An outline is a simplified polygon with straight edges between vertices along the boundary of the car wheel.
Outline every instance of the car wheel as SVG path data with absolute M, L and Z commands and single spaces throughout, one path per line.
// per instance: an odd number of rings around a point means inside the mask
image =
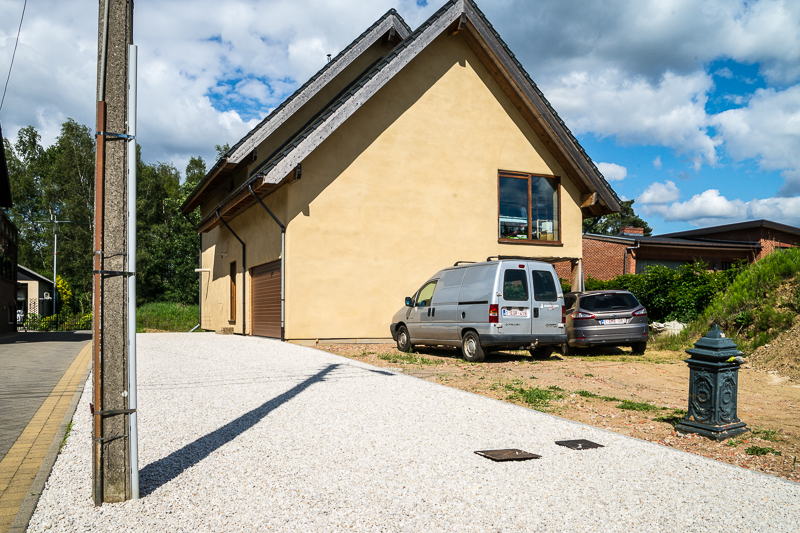
M 632 352 L 635 354 L 640 354 L 638 355 L 644 354 L 646 350 L 647 344 L 646 342 L 637 342 L 639 343 L 634 343 L 632 346 Z
M 529 349 L 529 352 L 533 358 L 547 358 L 551 356 L 553 352 L 553 346 L 540 346 L 533 349 Z
M 462 351 L 464 359 L 469 362 L 482 362 L 485 358 L 485 353 L 480 343 L 479 335 L 473 331 L 467 331 L 462 338 Z
M 567 343 L 562 344 L 562 354 L 565 356 L 572 356 L 576 355 L 577 351 L 577 348 L 571 346 Z
M 406 326 L 401 325 L 397 331 L 397 349 L 402 352 L 409 353 L 413 351 L 413 346 Z

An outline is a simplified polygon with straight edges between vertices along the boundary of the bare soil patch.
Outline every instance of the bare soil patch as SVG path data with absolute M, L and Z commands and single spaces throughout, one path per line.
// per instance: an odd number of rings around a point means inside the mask
M 544 359 L 534 359 L 526 352 L 503 352 L 490 355 L 484 363 L 469 363 L 460 358 L 460 351 L 443 349 L 421 349 L 419 353 L 405 354 L 388 344 L 367 345 L 320 345 L 320 349 L 467 391 L 551 413 L 562 417 L 769 474 L 800 482 L 800 385 L 796 377 L 762 371 L 745 364 L 739 373 L 738 415 L 752 431 L 736 439 L 719 442 L 695 435 L 681 435 L 673 427 L 684 416 L 688 401 L 688 366 L 682 361 L 689 356 L 683 352 L 648 350 L 643 356 L 633 356 L 628 348 L 605 348 L 570 357 L 557 355 Z
M 752 365 L 762 370 L 771 371 L 796 381 L 800 381 L 800 321 L 789 330 L 783 333 L 771 343 L 760 347 L 748 358 Z

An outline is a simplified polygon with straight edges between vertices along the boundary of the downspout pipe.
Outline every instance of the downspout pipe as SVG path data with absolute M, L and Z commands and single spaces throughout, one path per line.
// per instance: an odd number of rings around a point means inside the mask
M 624 252 L 623 263 L 623 275 L 628 273 L 627 272 L 627 264 L 628 254 L 634 250 L 638 249 L 640 247 L 641 243 L 640 241 L 636 241 L 636 245 L 631 247 L 626 247 Z
M 259 196 L 253 191 L 252 182 L 248 184 L 248 188 L 251 194 L 279 226 L 281 230 L 281 315 L 281 341 L 285 341 L 285 238 L 286 228 L 274 214 L 265 204 Z
M 246 304 L 245 300 L 246 292 L 245 288 L 246 282 L 246 245 L 242 240 L 230 227 L 220 215 L 218 209 L 214 211 L 218 219 L 240 243 L 242 247 L 242 272 L 243 276 L 242 285 L 242 335 L 246 335 Z
M 129 66 L 128 119 L 127 164 L 128 168 L 127 185 L 127 264 L 129 274 L 127 278 L 128 302 L 127 310 L 128 326 L 128 408 L 132 411 L 129 415 L 129 455 L 131 474 L 131 499 L 140 498 L 139 475 L 137 396 L 136 301 L 136 281 L 137 211 L 137 178 L 136 155 L 137 115 L 137 45 L 129 45 Z M 106 9 L 110 1 L 106 0 Z

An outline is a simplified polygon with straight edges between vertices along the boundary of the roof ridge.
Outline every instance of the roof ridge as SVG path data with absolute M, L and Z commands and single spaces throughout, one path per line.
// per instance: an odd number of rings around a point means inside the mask
M 402 25 L 410 32 L 412 31 L 404 20 L 394 8 L 391 8 L 368 28 L 352 41 L 334 57 L 324 65 L 303 84 L 277 106 L 257 125 L 253 128 L 232 147 L 227 151 L 223 157 L 230 157 L 239 147 L 283 109 L 293 101 L 309 86 L 340 60 L 370 33 L 391 16 L 395 16 Z
M 303 129 L 297 132 L 291 141 L 286 144 L 285 148 L 266 161 L 251 173 L 250 177 L 267 173 L 292 151 L 296 145 L 319 127 L 331 114 L 345 103 L 361 88 L 391 62 L 399 53 L 407 48 L 412 43 L 429 27 L 459 0 L 449 0 L 390 52 L 364 73 L 361 77 L 357 78 L 348 90 L 338 98 L 330 103 L 317 118 Z
M 534 90 L 574 144 L 581 153 L 592 168 L 611 192 L 617 201 L 621 203 L 620 199 L 614 190 L 610 185 L 602 173 L 560 116 L 550 103 L 536 83 L 533 80 L 507 44 L 496 30 L 483 12 L 479 8 L 474 0 L 463 0 L 469 3 L 476 12 L 481 18 L 490 30 L 528 82 L 530 83 Z

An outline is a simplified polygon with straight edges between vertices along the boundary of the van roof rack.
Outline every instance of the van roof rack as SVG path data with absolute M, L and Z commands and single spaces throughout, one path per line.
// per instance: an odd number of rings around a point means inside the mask
M 539 257 L 517 256 L 491 256 L 487 257 L 486 261 L 501 260 L 533 260 L 548 263 L 556 263 L 560 262 L 567 261 L 579 260 L 581 258 L 571 257 Z
M 474 264 L 477 262 L 473 261 L 458 261 L 452 266 L 458 266 L 461 264 Z

